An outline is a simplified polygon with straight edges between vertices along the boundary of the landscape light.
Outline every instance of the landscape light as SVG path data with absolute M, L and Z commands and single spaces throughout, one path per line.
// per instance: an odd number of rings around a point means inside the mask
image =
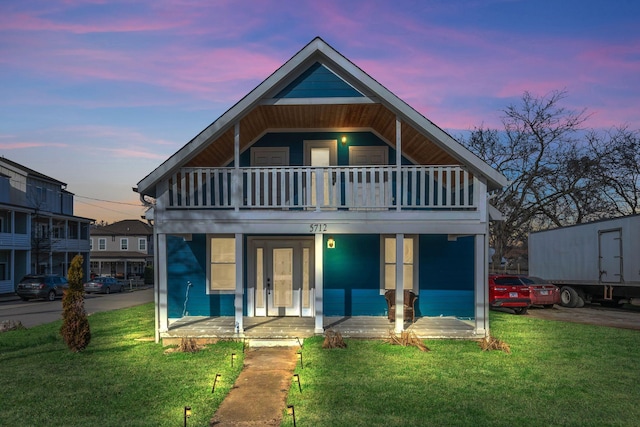
M 294 406 L 292 405 L 288 405 L 287 408 L 288 415 L 291 415 L 293 419 L 293 423 L 294 427 L 296 427 L 296 422 Z
M 184 409 L 184 427 L 187 427 L 187 419 L 190 418 L 192 412 L 191 411 L 191 407 L 189 406 L 185 406 Z
M 300 393 L 302 393 L 300 379 L 299 374 L 294 374 L 293 376 L 294 382 L 295 380 L 298 384 Z
M 302 352 L 300 351 L 298 352 L 297 353 L 298 357 L 299 356 L 301 368 L 304 369 L 303 363 L 303 359 Z
M 215 376 L 215 377 L 212 389 L 212 393 L 214 393 L 216 385 L 216 384 L 218 380 L 221 376 L 221 374 L 217 373 Z

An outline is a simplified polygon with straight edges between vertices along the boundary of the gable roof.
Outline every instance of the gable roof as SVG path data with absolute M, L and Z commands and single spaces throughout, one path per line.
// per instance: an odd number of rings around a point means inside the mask
M 241 122 L 240 143 L 242 149 L 261 136 L 267 130 L 263 124 L 269 122 L 269 129 L 304 128 L 315 129 L 346 128 L 356 129 L 369 128 L 393 146 L 395 142 L 395 122 L 398 117 L 402 124 L 402 144 L 403 153 L 423 164 L 449 164 L 459 162 L 469 168 L 472 173 L 486 178 L 489 191 L 508 185 L 506 178 L 464 147 L 447 133 L 407 104 L 322 40 L 316 37 L 259 85 L 194 138 L 138 183 L 137 191 L 141 194 L 156 197 L 155 186 L 170 173 L 183 166 L 208 166 L 206 160 L 229 161 L 233 156 L 234 125 Z M 326 86 L 322 97 L 312 97 L 318 90 L 305 90 L 305 82 L 310 76 L 319 73 L 327 76 Z M 436 151 L 439 158 L 432 158 L 431 153 Z
M 152 235 L 153 231 L 152 227 L 145 223 L 139 220 L 122 220 L 105 226 L 97 227 L 91 230 L 91 236 L 98 236 L 104 235 L 115 236 L 122 236 L 129 235 L 133 236 L 148 235 Z
M 43 181 L 47 181 L 53 184 L 58 185 L 66 188 L 67 184 L 36 171 L 9 159 L 3 156 L 0 157 L 0 162 L 12 167 L 20 171 L 29 177 L 36 178 Z

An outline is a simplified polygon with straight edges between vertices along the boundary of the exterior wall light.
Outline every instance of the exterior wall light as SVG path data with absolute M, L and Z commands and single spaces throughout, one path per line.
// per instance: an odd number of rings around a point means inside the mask
M 327 248 L 330 249 L 334 249 L 335 247 L 335 241 L 333 237 L 329 237 L 327 241 Z
M 345 146 L 347 142 L 347 138 L 344 134 L 341 138 L 341 142 L 343 146 Z

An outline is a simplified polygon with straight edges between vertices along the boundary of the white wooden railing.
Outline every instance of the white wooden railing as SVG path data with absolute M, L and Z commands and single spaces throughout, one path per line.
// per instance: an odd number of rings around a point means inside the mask
M 396 166 L 332 167 L 290 166 L 286 167 L 212 168 L 183 168 L 172 176 L 168 183 L 168 207 L 177 209 L 202 208 L 228 209 L 237 207 L 243 209 L 300 209 L 329 210 L 333 209 L 368 210 L 392 209 L 397 207 L 396 186 L 400 184 L 400 208 L 405 209 L 476 209 L 478 204 L 474 191 L 476 180 L 469 172 L 458 166 L 402 166 L 399 179 Z

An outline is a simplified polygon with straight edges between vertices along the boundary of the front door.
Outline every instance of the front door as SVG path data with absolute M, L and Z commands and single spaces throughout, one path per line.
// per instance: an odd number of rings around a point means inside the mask
M 294 239 L 253 240 L 252 246 L 254 273 L 254 289 L 249 289 L 254 296 L 254 315 L 259 316 L 312 316 L 313 286 L 312 251 L 314 240 L 306 238 Z

